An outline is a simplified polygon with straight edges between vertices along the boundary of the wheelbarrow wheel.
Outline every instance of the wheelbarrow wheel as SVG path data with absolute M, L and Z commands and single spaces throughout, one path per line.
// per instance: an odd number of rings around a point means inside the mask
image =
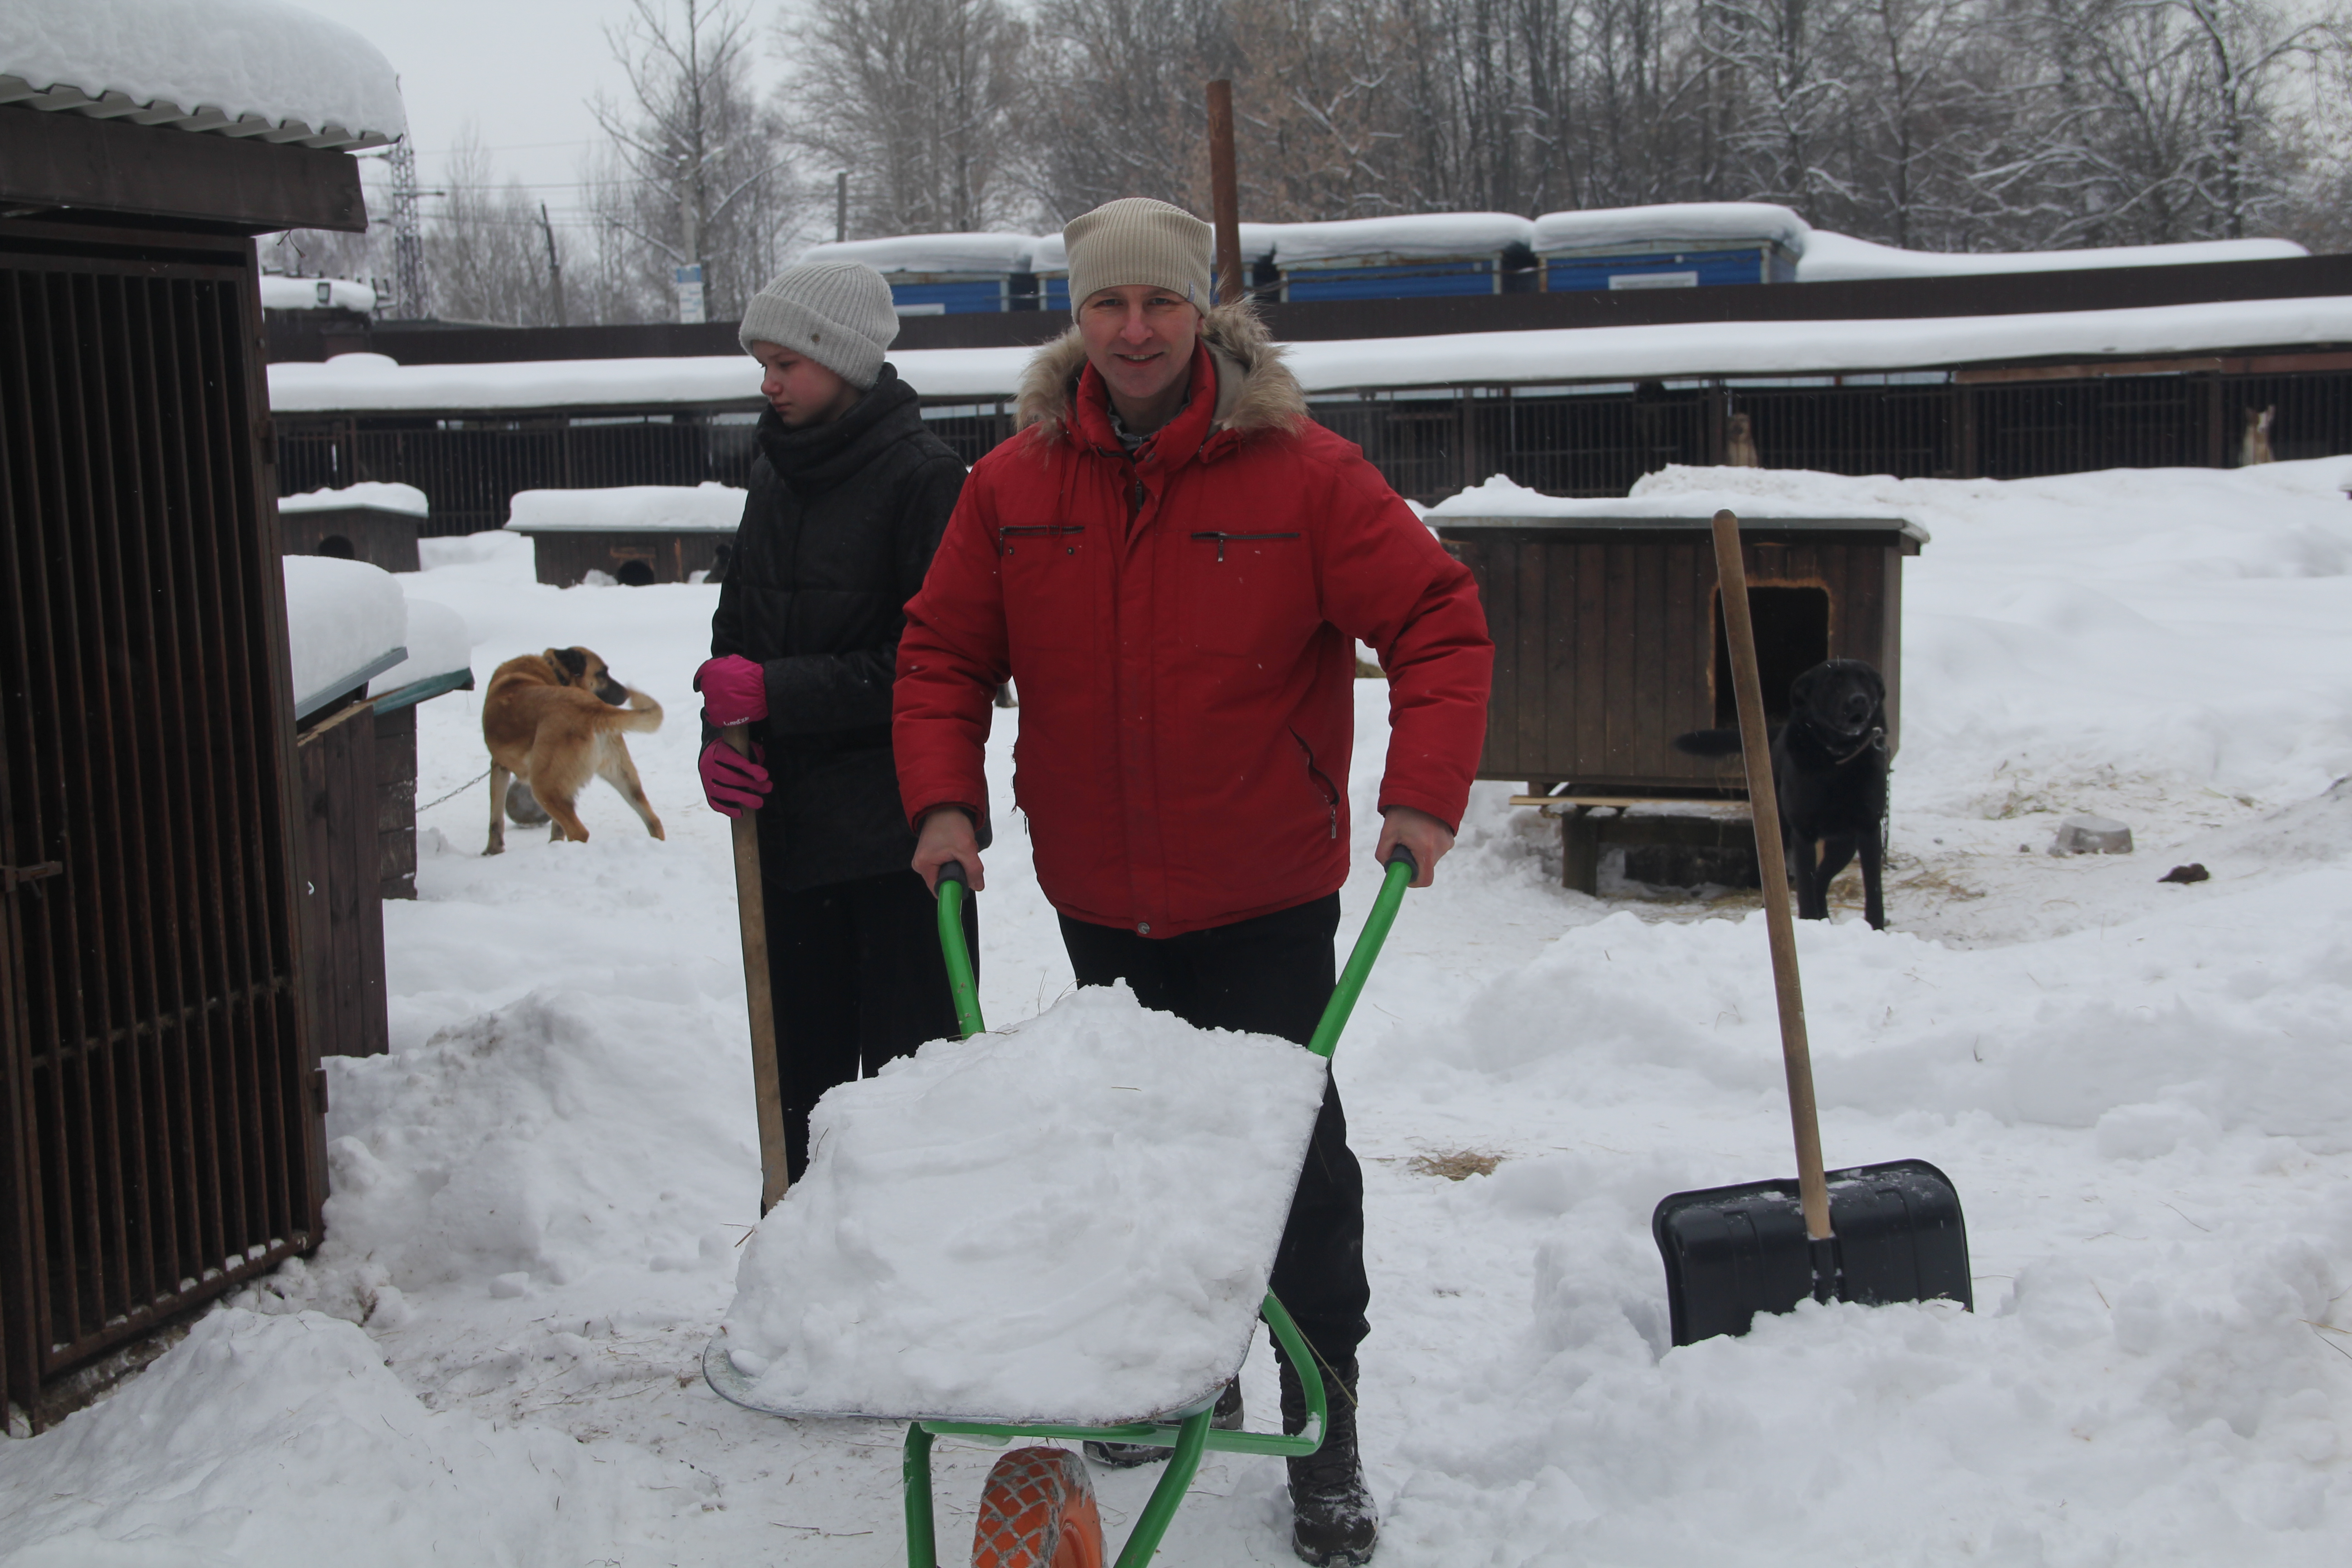
M 1103 1532 L 1088 1472 L 1077 1454 L 1065 1449 L 1037 1447 L 1009 1451 L 992 1468 L 983 1490 L 975 1528 L 972 1568 L 1101 1568 L 1104 1559 Z

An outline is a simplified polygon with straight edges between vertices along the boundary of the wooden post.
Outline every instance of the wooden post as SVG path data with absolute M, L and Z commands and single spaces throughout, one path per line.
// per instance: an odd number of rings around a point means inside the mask
M 1238 227 L 1238 195 L 1231 80 L 1220 79 L 1207 84 L 1209 146 L 1217 271 L 1216 294 L 1219 303 L 1228 303 L 1244 299 L 1246 280 L 1243 274 Z

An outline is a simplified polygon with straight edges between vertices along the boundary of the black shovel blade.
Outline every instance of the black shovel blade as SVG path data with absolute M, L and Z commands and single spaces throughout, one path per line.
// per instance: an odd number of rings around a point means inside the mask
M 1654 1210 L 1653 1229 L 1666 1271 L 1673 1341 L 1678 1347 L 1719 1334 L 1744 1335 L 1757 1312 L 1790 1312 L 1807 1296 L 1865 1304 L 1948 1299 L 1973 1310 L 1970 1270 L 1960 1201 L 1948 1176 L 1925 1161 L 1904 1160 L 1826 1173 L 1833 1240 L 1820 1268 L 1808 1237 L 1795 1180 L 1776 1180 L 1671 1194 Z

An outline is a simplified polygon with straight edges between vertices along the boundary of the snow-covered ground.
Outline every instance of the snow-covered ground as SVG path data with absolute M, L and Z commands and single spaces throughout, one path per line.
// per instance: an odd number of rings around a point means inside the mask
M 1737 1340 L 1670 1351 L 1649 1210 L 1666 1193 L 1791 1169 L 1762 924 L 1752 901 L 1608 902 L 1560 890 L 1551 828 L 1484 784 L 1435 889 L 1412 896 L 1337 1060 L 1368 1176 L 1373 1336 L 1364 1346 L 1366 1448 L 1387 1521 L 1381 1564 L 2341 1563 L 2352 1551 L 2352 547 L 2351 458 L 2240 471 L 2118 472 L 2007 484 L 1672 470 L 1641 488 L 1902 510 L 1935 536 L 1906 569 L 1902 751 L 1896 771 L 1890 933 L 1872 933 L 1851 910 L 1801 934 L 1826 1146 L 1832 1164 L 1923 1156 L 1950 1173 L 1967 1205 L 1979 1307 L 1809 1308 Z M 695 1363 L 728 1306 L 759 1183 L 725 825 L 696 801 L 691 691 L 716 590 L 697 585 L 555 590 L 531 582 L 527 540 L 486 536 L 432 545 L 415 592 L 467 617 L 480 676 L 514 653 L 583 642 L 673 713 L 633 748 L 670 838 L 649 840 L 615 795 L 591 793 L 585 846 L 511 834 L 505 857 L 481 860 L 486 785 L 424 812 L 418 902 L 387 906 L 394 1053 L 331 1065 L 334 1186 L 325 1249 L 205 1319 L 181 1346 L 95 1408 L 0 1453 L 0 1559 L 12 1564 L 898 1563 L 898 1429 L 757 1418 L 712 1396 Z M 984 1006 L 1004 1023 L 1051 1006 L 1070 978 L 1008 810 L 982 901 Z M 1212 1456 L 1161 1559 L 1175 1565 L 1287 1563 L 1279 1465 Z M 422 799 L 457 789 L 482 767 L 475 692 L 421 709 Z M 960 1564 L 987 1447 L 941 1441 L 944 1560 Z M 2060 815 L 2082 809 L 2128 821 L 2137 853 L 2069 861 L 2042 854 Z M 1367 850 L 1385 689 L 1363 680 L 1353 795 Z M 1108 1522 L 1121 1532 L 1153 1482 L 1150 1471 L 1098 1478 Z M 1003 811 L 1014 712 L 1000 714 L 992 775 Z M 1254 1411 L 1273 1408 L 1269 1355 L 1244 1373 Z M 1349 935 L 1370 899 L 1368 865 L 1345 892 Z M 2192 860 L 2210 881 L 2158 883 Z

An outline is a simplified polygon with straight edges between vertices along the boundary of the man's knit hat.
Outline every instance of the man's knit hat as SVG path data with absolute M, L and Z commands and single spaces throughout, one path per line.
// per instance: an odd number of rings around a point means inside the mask
M 1075 317 L 1087 298 L 1106 288 L 1139 284 L 1166 289 L 1205 311 L 1210 306 L 1213 231 L 1211 226 L 1180 208 L 1160 201 L 1139 197 L 1116 199 L 1074 219 L 1064 228 L 1072 311 Z
M 785 268 L 748 303 L 738 336 L 747 353 L 754 342 L 770 342 L 819 363 L 861 391 L 871 387 L 878 376 L 887 347 L 898 333 L 898 321 L 888 285 L 878 271 L 860 262 L 814 261 Z

